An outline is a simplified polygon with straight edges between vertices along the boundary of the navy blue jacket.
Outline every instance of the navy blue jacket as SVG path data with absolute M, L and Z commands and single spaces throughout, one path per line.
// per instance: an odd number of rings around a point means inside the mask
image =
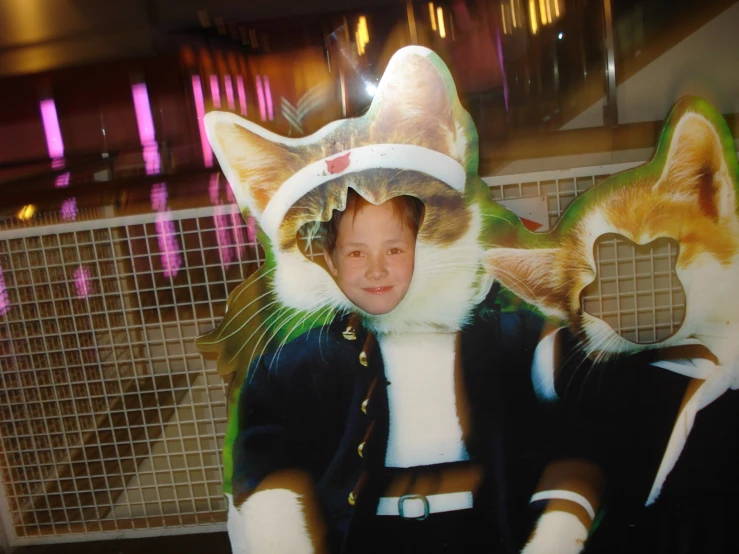
M 311 331 L 284 346 L 279 352 L 265 356 L 252 367 L 243 389 L 239 409 L 240 432 L 234 445 L 234 498 L 243 498 L 274 470 L 293 468 L 306 469 L 313 477 L 335 547 L 338 551 L 349 529 L 374 512 L 382 487 L 370 478 L 384 463 L 388 421 L 386 386 L 379 347 L 365 348 L 369 361 L 366 367 L 358 361 L 368 334 L 359 328 L 353 341 L 341 336 L 348 322 L 338 317 L 327 329 Z M 557 445 L 552 443 L 554 422 L 537 402 L 531 386 L 530 371 L 533 353 L 540 338 L 543 319 L 531 312 L 499 313 L 494 305 L 481 304 L 462 333 L 463 372 L 472 415 L 472 441 L 466 445 L 472 459 L 481 462 L 486 470 L 481 497 L 475 505 L 489 505 L 492 527 L 500 529 L 502 542 L 510 543 L 526 533 L 530 517 L 528 502 L 545 462 Z M 347 501 L 352 491 L 358 496 L 354 506 Z M 357 446 L 366 440 L 362 458 L 358 455 Z

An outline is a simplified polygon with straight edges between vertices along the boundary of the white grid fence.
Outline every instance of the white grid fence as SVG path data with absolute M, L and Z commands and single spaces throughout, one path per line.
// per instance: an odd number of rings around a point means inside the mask
M 225 388 L 212 359 L 204 360 L 193 346 L 196 337 L 211 329 L 223 315 L 228 294 L 258 268 L 263 258 L 233 206 L 208 208 L 0 231 L 0 474 L 4 488 L 0 497 L 0 510 L 10 545 L 224 530 L 225 505 L 221 492 L 222 471 L 221 446 L 226 424 Z M 599 277 L 583 299 L 587 310 L 602 317 L 627 338 L 644 342 L 668 335 L 680 323 L 684 309 L 682 290 L 674 275 L 676 249 L 668 243 L 636 248 L 622 240 L 609 238 L 598 245 Z M 559 172 L 488 178 L 494 198 L 546 197 L 552 226 L 573 198 L 606 176 L 629 166 L 610 166 Z

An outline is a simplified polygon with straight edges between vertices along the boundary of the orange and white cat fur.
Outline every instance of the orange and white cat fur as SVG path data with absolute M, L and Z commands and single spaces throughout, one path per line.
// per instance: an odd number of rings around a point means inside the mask
M 676 106 L 672 120 L 676 122 L 662 171 L 649 173 L 636 169 L 616 177 L 620 184 L 591 199 L 584 198 L 583 216 L 560 237 L 558 246 L 538 249 L 493 249 L 487 253 L 487 267 L 504 285 L 554 318 L 565 321 L 585 338 L 584 347 L 589 354 L 607 357 L 641 350 L 699 343 L 708 348 L 719 363 L 698 359 L 653 364 L 693 378 L 646 504 L 654 502 L 683 449 L 697 413 L 728 390 L 739 388 L 739 222 L 737 215 L 735 153 L 726 149 L 714 124 L 698 110 L 690 109 L 695 99 L 686 99 Z M 604 234 L 618 234 L 641 246 L 663 237 L 676 240 L 679 248 L 675 271 L 685 290 L 686 304 L 684 321 L 676 334 L 664 340 L 647 345 L 633 343 L 621 337 L 604 321 L 581 309 L 580 294 L 597 277 L 593 245 Z

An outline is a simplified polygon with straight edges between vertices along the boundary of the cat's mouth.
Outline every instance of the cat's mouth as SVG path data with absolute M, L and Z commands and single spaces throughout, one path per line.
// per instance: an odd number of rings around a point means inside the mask
M 685 292 L 676 272 L 676 263 L 678 256 L 678 242 L 672 239 L 661 238 L 645 245 L 638 245 L 622 235 L 608 234 L 599 237 L 594 246 L 594 256 L 596 268 L 596 279 L 581 292 L 580 304 L 584 312 L 603 321 L 620 337 L 632 343 L 643 345 L 649 345 L 665 341 L 677 333 L 683 324 L 686 308 Z M 603 348 L 608 349 L 605 338 Z

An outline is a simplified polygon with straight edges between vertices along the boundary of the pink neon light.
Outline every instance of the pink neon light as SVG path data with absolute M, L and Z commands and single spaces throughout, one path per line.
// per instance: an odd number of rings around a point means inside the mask
M 267 112 L 269 120 L 271 121 L 274 119 L 273 112 L 273 104 L 270 84 L 268 76 L 265 75 L 264 78 L 265 95 L 266 99 Z
M 137 83 L 132 85 L 132 92 L 140 139 L 141 144 L 143 148 L 143 157 L 145 162 L 146 172 L 149 175 L 155 174 L 159 172 L 161 163 L 156 142 L 155 131 L 150 105 L 148 93 L 145 83 Z
M 165 183 L 155 183 L 152 187 L 151 193 L 150 195 L 151 199 L 152 209 L 156 211 L 164 211 L 166 208 L 167 199 L 168 195 L 166 185 Z
M 255 81 L 256 79 L 256 85 L 260 115 L 262 121 L 266 121 L 267 115 L 266 117 L 265 102 L 264 93 L 261 76 L 257 75 Z
M 64 153 L 64 147 L 59 124 L 54 99 L 47 99 L 40 102 L 40 109 L 46 138 L 48 153 L 51 158 L 61 158 Z
M 152 116 L 147 88 L 145 83 L 137 83 L 132 85 L 132 92 L 138 127 L 141 145 L 145 146 L 155 141 L 155 131 Z
M 240 109 L 240 113 L 245 116 L 247 115 L 247 109 L 245 89 L 244 84 L 243 77 L 239 75 L 237 78 L 237 89 Z
M 4 315 L 10 310 L 11 306 L 7 289 L 5 283 L 2 268 L 0 265 L 0 316 Z
M 204 118 L 205 114 L 203 93 L 200 78 L 197 74 L 192 77 L 192 84 L 194 96 L 197 117 L 200 134 L 204 163 L 206 167 L 212 167 L 213 163 L 213 156 L 212 151 L 209 145 L 204 125 Z
M 70 182 L 70 176 L 71 178 L 70 172 L 65 172 L 57 175 L 55 182 L 55 188 L 64 188 L 68 186 Z
M 93 284 L 89 270 L 86 266 L 80 265 L 74 273 L 74 281 L 77 298 L 87 298 L 92 292 L 93 288 Z
M 233 110 L 235 109 L 234 94 L 231 76 L 227 74 L 224 78 L 224 82 L 227 102 L 229 109 Z
M 220 91 L 218 77 L 217 75 L 210 75 L 210 86 L 213 105 L 216 109 L 221 107 Z
M 60 212 L 62 219 L 69 221 L 75 220 L 78 214 L 78 208 L 76 198 L 73 197 L 65 200 L 62 204 Z
M 52 169 L 57 170 L 57 169 L 61 169 L 65 167 L 65 162 L 64 158 L 57 158 L 52 160 Z
M 161 163 L 161 158 L 159 153 L 157 144 L 153 143 L 144 147 L 143 151 L 143 155 L 147 175 L 154 175 L 160 173 Z
M 173 221 L 172 222 L 169 210 L 158 212 L 155 224 L 158 237 L 158 244 L 160 249 L 162 265 L 165 277 L 176 277 L 182 264 L 181 252 L 176 237 L 176 233 Z

